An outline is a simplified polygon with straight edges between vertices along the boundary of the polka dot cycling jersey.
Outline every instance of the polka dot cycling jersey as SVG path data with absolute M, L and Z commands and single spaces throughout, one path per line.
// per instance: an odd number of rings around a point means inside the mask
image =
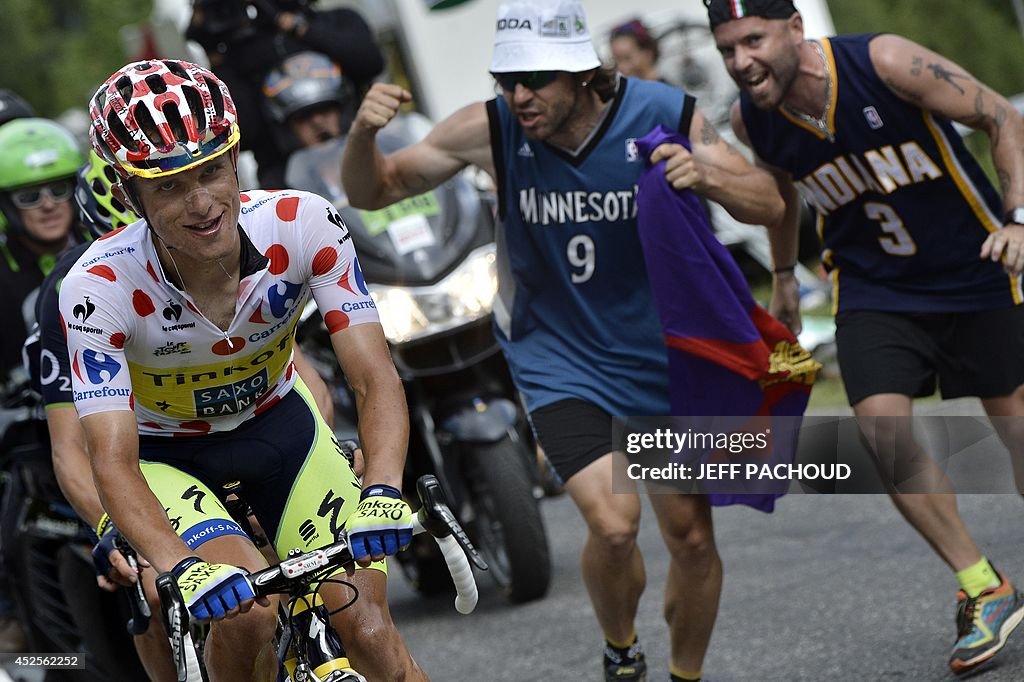
M 168 280 L 158 258 L 152 234 L 145 221 L 139 221 L 97 240 L 76 262 L 62 284 L 60 294 L 61 324 L 67 335 L 74 403 L 80 416 L 114 410 L 134 410 L 142 435 L 192 435 L 228 431 L 277 402 L 296 382 L 292 358 L 293 333 L 303 307 L 312 294 L 331 334 L 353 325 L 379 322 L 376 310 L 365 283 L 347 227 L 331 204 L 315 194 L 289 190 L 275 192 L 243 191 L 238 228 L 241 245 L 241 275 L 233 320 L 225 332 L 203 317 L 192 298 Z

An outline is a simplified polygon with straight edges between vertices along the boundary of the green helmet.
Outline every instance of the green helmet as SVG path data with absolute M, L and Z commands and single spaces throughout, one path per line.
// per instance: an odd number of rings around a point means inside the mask
M 23 118 L 10 121 L 0 126 L 0 192 L 25 186 L 43 183 L 74 175 L 84 159 L 73 136 L 65 128 L 50 120 L 39 118 Z

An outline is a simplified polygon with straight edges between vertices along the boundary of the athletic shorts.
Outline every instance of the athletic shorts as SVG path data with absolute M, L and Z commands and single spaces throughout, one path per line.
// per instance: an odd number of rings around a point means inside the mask
M 562 480 L 567 482 L 573 475 L 612 450 L 612 416 L 590 402 L 578 399 L 565 399 L 541 407 L 530 413 L 530 420 L 535 434 L 546 456 Z
M 994 310 L 956 313 L 899 313 L 855 310 L 840 313 L 836 318 L 838 360 L 849 402 L 851 406 L 872 395 L 886 393 L 923 397 L 933 394 L 937 384 L 944 399 L 971 396 L 990 398 L 1008 395 L 1024 382 L 1024 305 Z
M 310 550 L 331 543 L 359 502 L 361 487 L 333 432 L 323 420 L 308 389 L 298 380 L 294 388 L 273 406 L 229 432 L 190 437 L 140 437 L 140 466 L 149 486 L 164 507 L 172 526 L 191 549 L 222 535 L 243 534 L 224 507 L 223 485 L 236 480 L 242 484 L 241 497 L 248 503 L 281 559 L 291 549 Z M 372 563 L 372 567 L 385 571 L 384 561 Z

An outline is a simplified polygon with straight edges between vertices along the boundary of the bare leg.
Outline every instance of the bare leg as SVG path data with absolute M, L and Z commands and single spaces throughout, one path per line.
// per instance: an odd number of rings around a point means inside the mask
M 704 495 L 654 494 L 651 498 L 661 531 L 672 558 L 665 593 L 665 617 L 670 630 L 672 664 L 679 670 L 696 672 L 701 670 L 716 618 L 722 584 L 722 564 L 715 544 L 710 504 Z
M 605 636 L 617 643 L 627 643 L 634 632 L 634 623 L 640 597 L 645 587 L 645 575 L 642 557 L 636 542 L 640 516 L 640 502 L 634 488 L 632 493 L 613 493 L 611 489 L 613 457 L 625 457 L 620 453 L 609 453 L 596 460 L 569 479 L 565 487 L 583 516 L 589 532 L 581 557 L 581 571 L 599 624 Z
M 1024 495 L 1024 418 L 1024 385 L 1008 395 L 996 398 L 983 399 L 982 403 L 987 414 L 991 417 L 995 417 L 992 423 L 1004 445 L 1010 453 L 1017 491 Z
M 981 555 L 959 514 L 955 495 L 946 476 L 914 439 L 910 427 L 912 401 L 909 396 L 894 394 L 876 394 L 857 403 L 854 408 L 862 432 L 875 458 L 882 480 L 890 490 L 891 499 L 900 512 L 954 571 L 960 571 L 980 561 Z M 895 486 L 901 482 L 910 484 L 905 488 L 943 492 L 913 493 L 899 492 Z
M 386 574 L 376 569 L 363 569 L 344 579 L 353 583 L 359 591 L 359 597 L 352 606 L 333 615 L 331 621 L 343 641 L 355 669 L 370 680 L 405 681 L 420 681 L 425 682 L 429 679 L 412 658 L 391 618 L 387 602 Z M 346 586 L 335 584 L 323 584 L 321 594 L 332 611 L 351 601 L 353 594 Z

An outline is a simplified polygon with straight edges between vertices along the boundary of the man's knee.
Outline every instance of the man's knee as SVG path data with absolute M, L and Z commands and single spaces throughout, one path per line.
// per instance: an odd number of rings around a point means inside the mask
M 632 552 L 635 546 L 639 529 L 639 518 L 621 517 L 607 511 L 602 511 L 587 519 L 588 526 L 593 540 L 599 544 L 602 550 L 616 558 L 624 559 Z
M 669 551 L 675 560 L 687 563 L 713 555 L 715 551 L 714 533 L 710 508 L 705 498 L 693 496 L 681 496 L 673 499 L 656 500 L 657 509 L 662 533 Z
M 696 521 L 687 527 L 679 530 L 671 535 L 669 542 L 670 551 L 676 560 L 688 561 L 713 554 L 715 550 L 714 533 L 711 525 L 702 521 Z

